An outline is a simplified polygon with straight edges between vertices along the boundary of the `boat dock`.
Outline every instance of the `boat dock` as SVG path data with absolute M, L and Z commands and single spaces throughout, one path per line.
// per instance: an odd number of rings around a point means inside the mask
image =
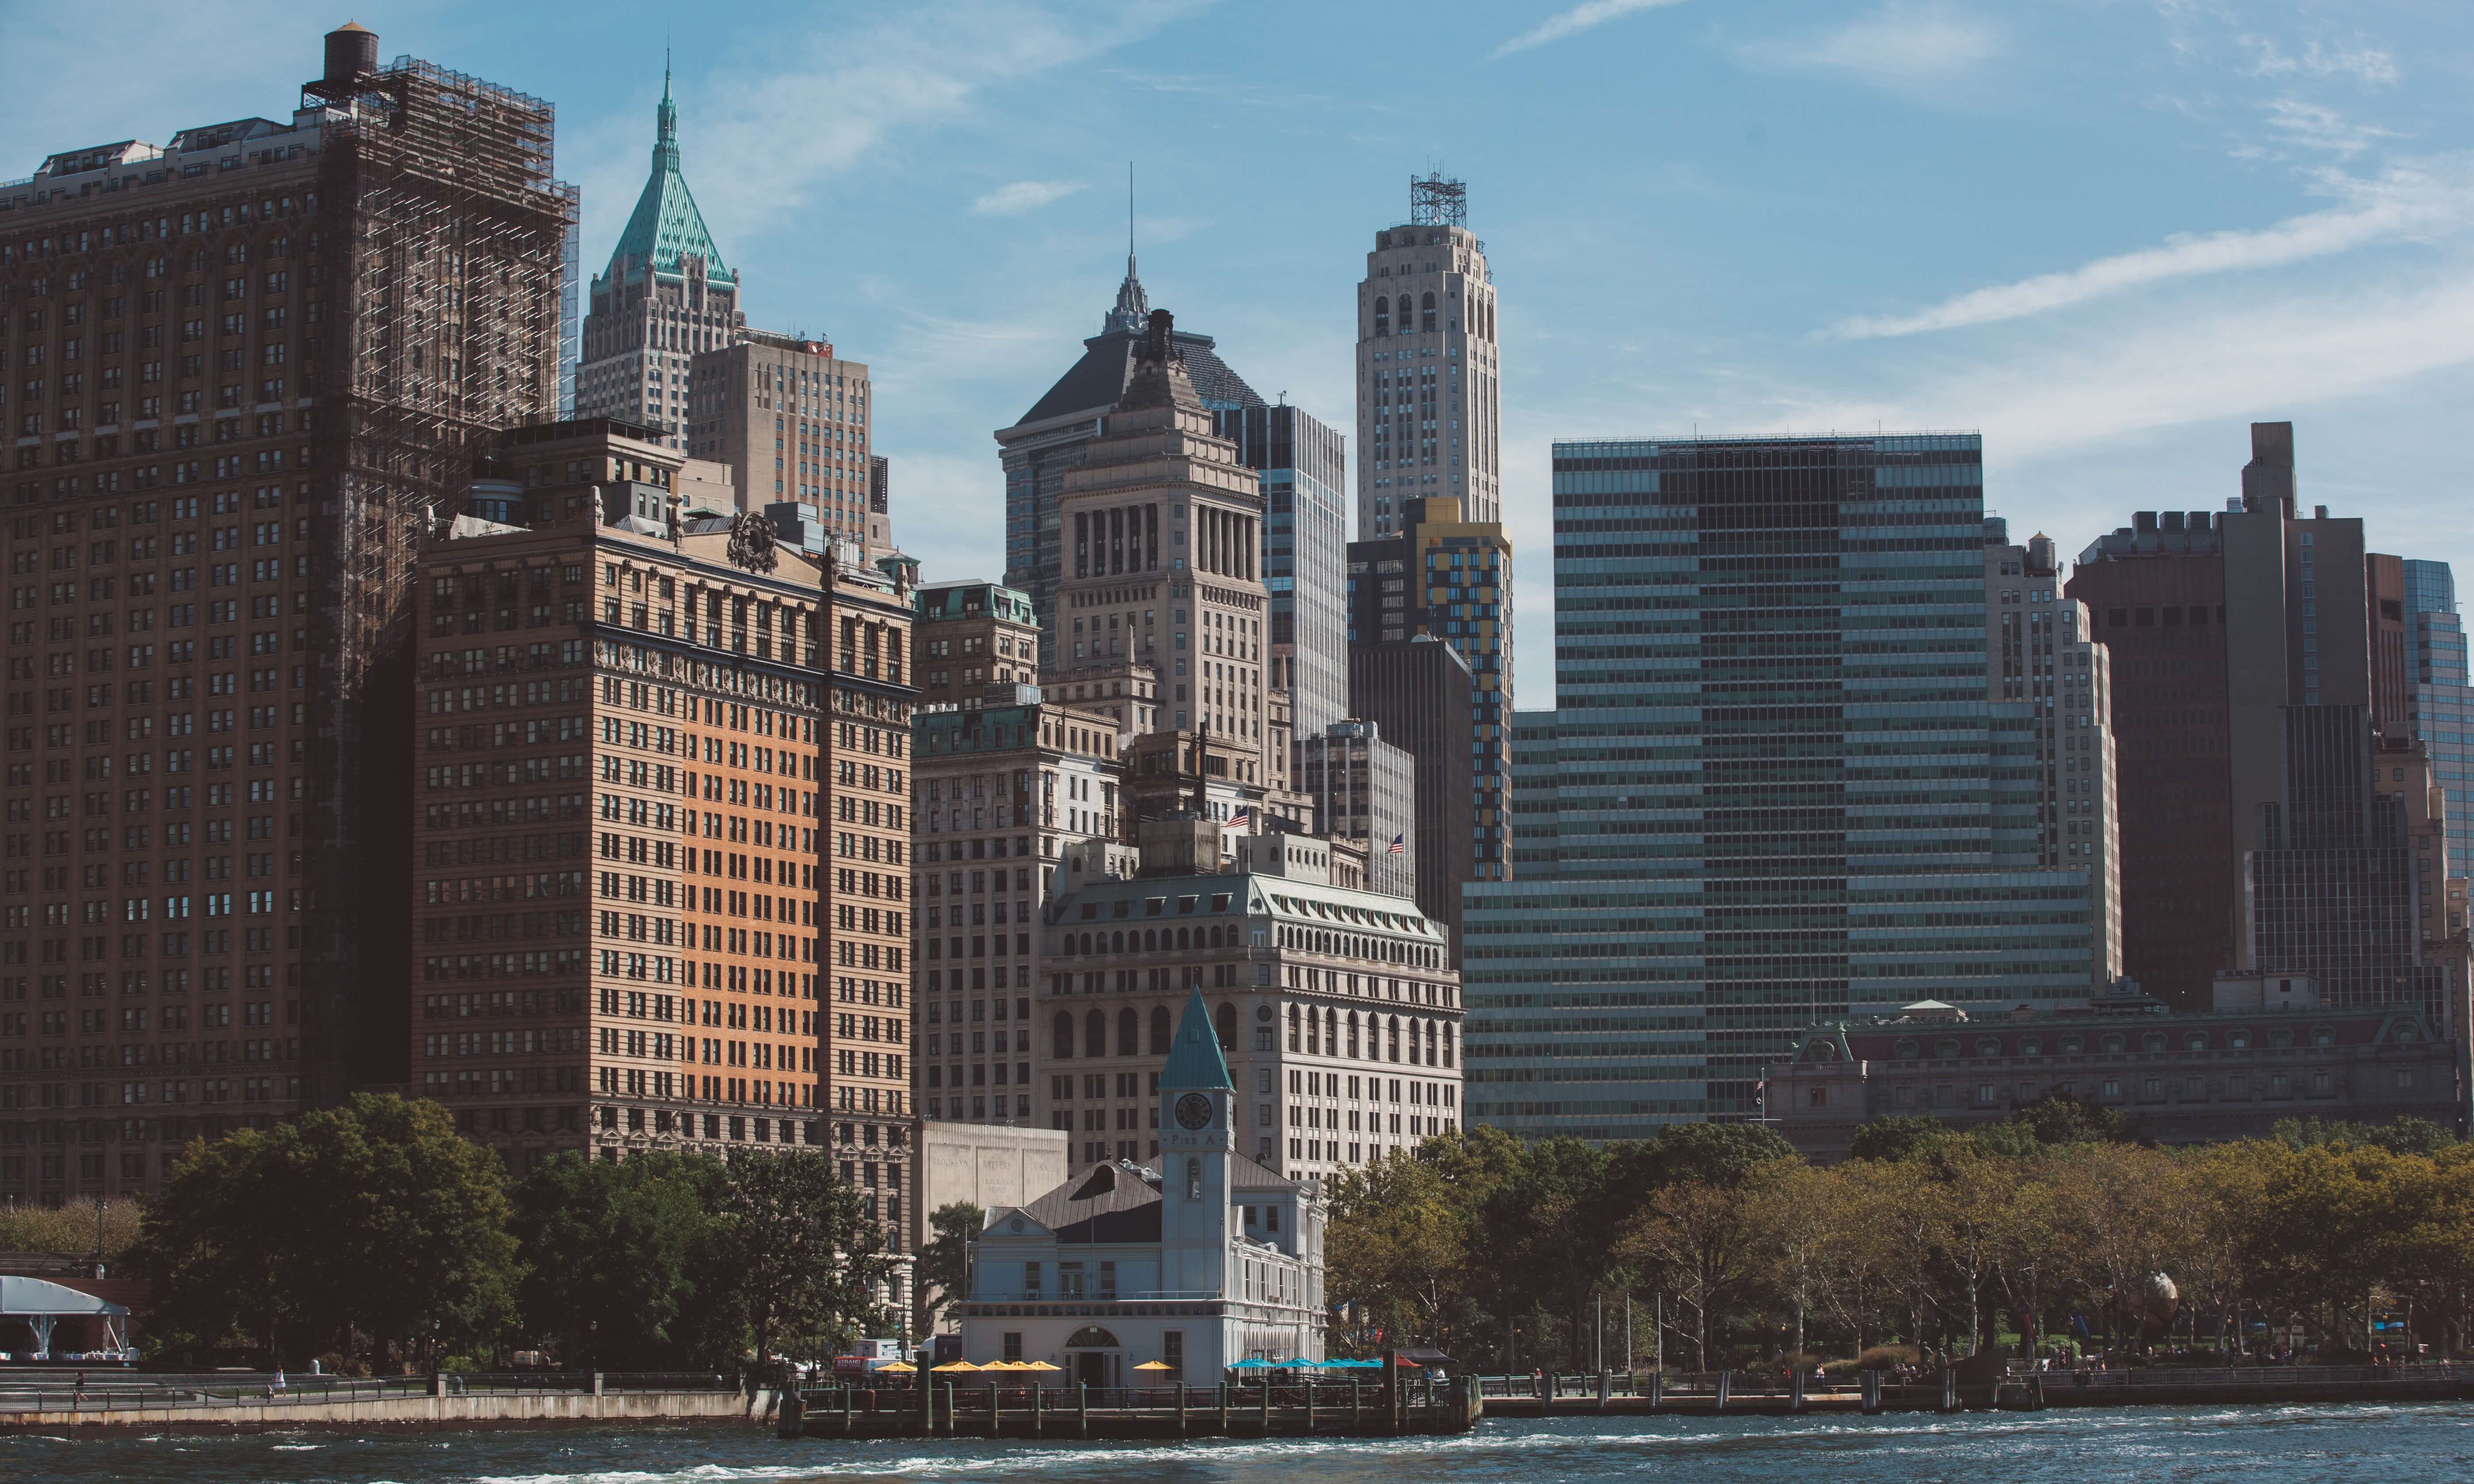
M 841 1439 L 954 1436 L 1055 1440 L 1220 1437 L 1389 1436 L 1467 1432 L 1484 1413 L 1476 1376 L 1442 1380 L 1419 1376 L 1391 1387 L 1379 1381 L 1284 1379 L 1262 1384 L 1172 1385 L 1135 1388 L 1052 1387 L 1021 1382 L 947 1382 L 870 1387 L 863 1382 L 806 1390 L 786 1399 L 776 1421 L 780 1436 Z
M 1961 1365 L 1920 1377 L 1897 1378 L 1878 1370 L 1826 1381 L 1759 1372 L 1477 1377 L 1485 1416 L 1526 1419 L 1582 1415 L 1678 1416 L 1915 1413 L 2154 1405 L 2343 1403 L 2474 1400 L 2474 1367 L 2442 1364 L 2407 1366 L 2275 1366 L 1978 1372 Z

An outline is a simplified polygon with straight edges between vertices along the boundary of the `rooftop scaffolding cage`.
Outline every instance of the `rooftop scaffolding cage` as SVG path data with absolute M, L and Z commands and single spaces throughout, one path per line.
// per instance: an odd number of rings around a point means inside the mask
M 1422 179 L 1413 177 L 1411 182 L 1411 226 L 1467 227 L 1467 187 L 1464 181 L 1445 179 L 1437 171 Z

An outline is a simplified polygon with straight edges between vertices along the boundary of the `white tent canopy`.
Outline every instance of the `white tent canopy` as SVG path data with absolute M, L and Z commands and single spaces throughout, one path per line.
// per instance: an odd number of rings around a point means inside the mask
M 117 1351 L 125 1346 L 127 1307 L 61 1284 L 31 1277 L 0 1276 L 0 1322 L 22 1319 L 34 1333 L 37 1348 L 36 1358 L 48 1358 L 55 1321 L 63 1317 L 101 1316 L 107 1349 Z

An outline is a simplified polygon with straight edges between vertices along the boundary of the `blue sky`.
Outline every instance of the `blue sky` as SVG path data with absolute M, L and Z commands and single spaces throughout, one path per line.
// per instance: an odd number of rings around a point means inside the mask
M 666 35 L 674 42 L 687 172 L 758 323 L 825 334 L 878 374 L 880 449 L 896 460 L 896 535 L 941 579 L 1001 570 L 1000 491 L 992 442 L 1079 352 L 1122 274 L 1125 162 L 1136 161 L 1144 282 L 1258 388 L 1351 428 L 1350 304 L 1370 235 L 1404 212 L 1407 177 L 1437 165 L 1465 179 L 1502 297 L 1508 505 L 1520 556 L 1522 706 L 1549 701 L 1548 446 L 1559 437 L 1888 428 L 1981 429 L 1991 506 L 2072 552 L 2137 509 L 2217 509 L 2236 491 L 2251 419 L 2295 420 L 2306 499 L 2366 517 L 2375 548 L 2454 561 L 2474 586 L 2465 444 L 2474 365 L 2474 8 L 2461 3 L 2242 4 L 2181 0 L 1864 0 L 1844 4 L 1509 0 L 1487 6 L 943 3 L 532 6 L 350 2 L 326 17 L 257 0 L 204 6 L 0 3 L 11 42 L 0 173 L 24 175 L 47 151 L 286 108 L 320 59 L 316 32 L 352 14 L 380 32 L 383 55 L 410 52 L 555 101 L 562 173 L 584 188 L 587 263 L 599 266 L 643 179 Z

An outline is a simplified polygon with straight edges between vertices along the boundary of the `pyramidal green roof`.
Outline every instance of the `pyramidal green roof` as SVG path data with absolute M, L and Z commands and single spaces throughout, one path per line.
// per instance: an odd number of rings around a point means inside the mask
M 1165 1089 L 1233 1089 L 1233 1083 L 1211 1022 L 1211 1016 L 1198 989 L 1191 994 L 1177 1029 L 1172 1052 L 1161 1074 L 1160 1086 Z
M 669 74 L 666 67 L 664 94 L 657 111 L 658 138 L 652 152 L 651 174 L 615 250 L 603 281 L 617 281 L 622 273 L 641 276 L 647 263 L 655 274 L 677 275 L 683 257 L 701 256 L 708 280 L 736 287 L 736 279 L 719 255 L 682 174 L 675 105 L 671 96 Z

